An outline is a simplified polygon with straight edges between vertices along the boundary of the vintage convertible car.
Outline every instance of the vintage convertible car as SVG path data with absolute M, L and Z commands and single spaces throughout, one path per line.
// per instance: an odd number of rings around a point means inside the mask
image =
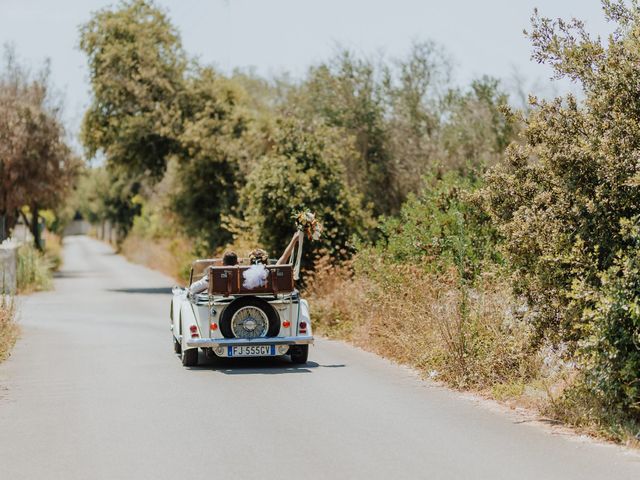
M 223 266 L 220 259 L 197 260 L 192 265 L 190 281 L 200 278 L 204 274 L 209 274 L 208 291 L 200 294 L 191 294 L 188 288 L 174 287 L 170 313 L 175 352 L 181 355 L 183 366 L 196 366 L 198 361 L 198 349 L 202 349 L 210 358 L 227 357 L 266 357 L 290 355 L 292 363 L 301 364 L 307 363 L 309 346 L 314 341 L 309 313 L 308 303 L 302 299 L 294 284 L 299 275 L 300 254 L 294 264 L 278 265 L 268 265 L 264 284 L 252 289 L 243 287 L 243 274 L 249 267 L 247 259 L 241 259 L 237 266 Z

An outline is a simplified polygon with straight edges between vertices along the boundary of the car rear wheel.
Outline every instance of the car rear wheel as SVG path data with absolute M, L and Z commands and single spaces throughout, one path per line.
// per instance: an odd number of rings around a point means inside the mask
M 198 365 L 198 348 L 192 348 L 194 349 L 182 350 L 181 358 L 183 366 L 189 367 Z
M 174 348 L 174 352 L 177 354 L 181 354 L 182 352 L 182 350 L 180 342 L 174 337 L 173 336 Z
M 309 345 L 293 345 L 290 352 L 292 363 L 297 364 L 306 364 L 308 360 Z

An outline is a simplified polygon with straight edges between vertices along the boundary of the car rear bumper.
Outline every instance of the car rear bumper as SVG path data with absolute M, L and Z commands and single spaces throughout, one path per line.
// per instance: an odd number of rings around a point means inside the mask
M 212 348 L 220 346 L 239 346 L 262 345 L 304 345 L 313 344 L 314 340 L 313 336 L 297 336 L 295 337 L 279 337 L 265 338 L 247 339 L 225 338 L 220 339 L 204 338 L 194 338 L 186 340 L 186 346 L 189 348 L 199 347 L 197 348 Z

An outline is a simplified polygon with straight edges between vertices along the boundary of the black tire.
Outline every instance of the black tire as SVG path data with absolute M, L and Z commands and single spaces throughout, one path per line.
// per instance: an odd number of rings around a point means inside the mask
M 266 337 L 274 337 L 278 335 L 281 327 L 279 315 L 269 303 L 257 297 L 250 296 L 239 298 L 230 303 L 223 312 L 219 323 L 220 331 L 225 338 L 235 338 L 231 328 L 231 321 L 235 313 L 239 310 L 244 307 L 250 306 L 258 308 L 265 313 L 269 322 L 269 326 Z
M 174 337 L 173 336 L 174 348 L 174 352 L 177 354 L 181 354 L 182 352 L 182 348 L 180 342 Z
M 290 357 L 291 355 L 291 360 L 293 364 L 306 364 L 308 360 L 309 349 L 309 345 L 296 345 L 289 347 L 291 348 Z
M 196 366 L 198 363 L 198 348 L 192 348 L 194 349 L 183 350 L 181 356 L 183 366 L 188 367 Z

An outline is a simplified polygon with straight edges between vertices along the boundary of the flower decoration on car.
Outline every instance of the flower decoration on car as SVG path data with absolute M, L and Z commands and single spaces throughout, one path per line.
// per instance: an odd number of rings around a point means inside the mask
M 295 220 L 296 228 L 304 233 L 309 240 L 319 240 L 323 231 L 323 226 L 316 218 L 315 214 L 308 210 L 302 210 L 300 211 L 294 212 L 293 216 Z

